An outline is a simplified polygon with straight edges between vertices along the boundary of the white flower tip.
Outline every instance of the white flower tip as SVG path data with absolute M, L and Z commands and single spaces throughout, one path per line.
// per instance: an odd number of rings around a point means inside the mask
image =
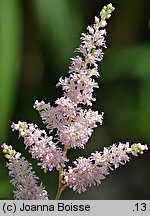
M 105 27 L 107 24 L 108 23 L 104 20 L 101 20 L 100 25 L 101 27 Z

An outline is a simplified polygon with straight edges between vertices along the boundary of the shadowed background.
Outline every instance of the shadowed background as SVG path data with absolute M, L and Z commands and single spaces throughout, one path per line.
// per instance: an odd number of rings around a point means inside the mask
M 67 75 L 68 69 L 70 62 L 69 58 L 75 56 L 74 51 L 79 45 L 81 32 L 85 32 L 86 26 L 93 23 L 95 14 L 98 16 L 102 6 L 110 3 L 109 1 L 89 0 L 12 0 L 0 0 L 0 24 L 1 28 L 0 35 L 0 143 L 6 142 L 22 153 L 28 161 L 32 162 L 35 172 L 38 175 L 48 191 L 51 199 L 55 199 L 58 173 L 56 172 L 44 174 L 42 170 L 36 165 L 36 161 L 31 159 L 30 154 L 24 150 L 23 140 L 18 138 L 17 134 L 12 132 L 10 128 L 11 122 L 20 120 L 38 124 L 40 128 L 45 129 L 43 124 L 36 110 L 33 109 L 33 105 L 36 99 L 41 100 L 50 101 L 52 105 L 57 97 L 61 96 L 61 89 L 55 87 L 59 77 Z M 99 65 L 99 69 L 101 76 L 98 80 L 101 87 L 94 92 L 97 100 L 94 104 L 93 109 L 105 112 L 103 126 L 96 128 L 89 142 L 84 150 L 70 150 L 68 154 L 72 161 L 79 156 L 83 155 L 87 157 L 96 150 L 101 150 L 103 146 L 108 146 L 113 143 L 130 141 L 131 143 L 138 142 L 146 143 L 150 144 L 150 8 L 149 0 L 124 0 L 120 1 L 114 0 L 113 3 L 116 9 L 107 27 L 108 34 L 106 39 L 108 48 L 105 52 L 104 59 Z M 130 163 L 121 167 L 106 178 L 99 187 L 88 188 L 87 192 L 79 195 L 70 189 L 66 189 L 61 198 L 64 199 L 150 199 L 150 187 L 149 185 L 150 173 L 149 165 L 150 161 L 150 152 L 133 159 Z M 14 189 L 9 182 L 8 171 L 5 166 L 6 161 L 0 150 L 0 199 L 13 199 L 12 190 Z

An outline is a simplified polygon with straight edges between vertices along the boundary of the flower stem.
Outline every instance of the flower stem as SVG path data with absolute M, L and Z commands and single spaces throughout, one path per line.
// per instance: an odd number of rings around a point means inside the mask
M 63 177 L 62 172 L 63 174 L 63 165 L 64 165 L 63 163 L 59 170 L 59 181 L 57 193 L 55 199 L 55 200 L 59 200 L 62 192 L 63 192 L 63 191 L 67 186 L 68 185 L 63 185 L 62 183 Z M 64 156 L 66 156 L 68 148 L 68 146 L 64 146 Z

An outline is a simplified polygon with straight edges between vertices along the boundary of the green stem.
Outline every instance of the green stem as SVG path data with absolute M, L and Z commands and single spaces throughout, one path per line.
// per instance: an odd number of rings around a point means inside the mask
M 66 185 L 68 184 L 64 185 L 58 189 L 55 200 L 60 200 L 60 197 L 63 191 L 68 185 Z
M 65 164 L 62 164 L 61 168 L 60 166 L 59 175 L 59 179 L 58 190 L 56 195 L 55 200 L 59 200 L 62 192 L 63 192 L 63 191 L 67 186 L 68 185 L 63 185 L 62 183 L 63 177 L 62 172 L 63 174 L 63 165 Z M 66 156 L 68 148 L 67 146 L 64 146 L 64 156 Z

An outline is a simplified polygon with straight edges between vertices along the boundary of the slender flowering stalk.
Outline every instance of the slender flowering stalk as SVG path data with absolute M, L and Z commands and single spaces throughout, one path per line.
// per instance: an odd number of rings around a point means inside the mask
M 71 64 L 69 68 L 69 77 L 60 78 L 57 86 L 61 86 L 63 92 L 63 96 L 55 100 L 55 106 L 51 106 L 51 104 L 36 100 L 34 106 L 34 107 L 39 113 L 50 134 L 49 136 L 45 130 L 40 130 L 37 125 L 24 122 L 12 123 L 11 130 L 19 132 L 19 137 L 23 137 L 25 146 L 31 154 L 34 159 L 38 160 L 38 165 L 45 171 L 43 172 L 52 171 L 55 167 L 59 172 L 59 179 L 56 199 L 60 199 L 61 194 L 66 187 L 70 187 L 75 191 L 79 193 L 86 191 L 87 187 L 94 185 L 99 185 L 104 178 L 112 171 L 116 169 L 121 165 L 126 164 L 130 159 L 129 155 L 138 156 L 138 154 L 143 154 L 143 151 L 148 150 L 147 145 L 143 145 L 139 143 L 129 146 L 129 143 L 119 143 L 119 145 L 114 144 L 108 148 L 105 147 L 102 152 L 97 151 L 88 158 L 80 157 L 73 162 L 73 166 L 67 166 L 65 162 L 69 161 L 67 154 L 68 149 L 84 148 L 86 145 L 93 132 L 93 129 L 102 124 L 103 120 L 103 111 L 100 115 L 97 111 L 93 111 L 92 108 L 93 103 L 96 99 L 93 95 L 94 89 L 100 87 L 93 77 L 99 77 L 98 64 L 103 58 L 103 49 L 107 47 L 105 41 L 107 20 L 111 17 L 111 13 L 115 10 L 111 3 L 106 6 L 105 5 L 100 13 L 100 18 L 95 17 L 95 23 L 91 26 L 87 26 L 87 33 L 83 33 L 81 36 L 81 44 L 77 50 L 78 55 L 71 59 Z M 16 188 L 14 195 L 14 199 L 48 199 L 47 193 L 43 187 L 37 185 L 37 178 L 32 170 L 31 165 L 18 153 L 9 146 L 3 143 L 2 147 L 6 157 L 9 161 L 7 165 L 9 170 L 9 175 L 13 178 L 12 183 Z M 50 135 L 53 130 L 57 132 L 54 138 Z
M 32 170 L 31 164 L 26 161 L 24 157 L 21 156 L 21 154 L 12 149 L 12 146 L 9 146 L 5 144 L 2 145 L 2 146 L 5 156 L 8 160 L 7 166 L 9 170 L 9 175 L 13 178 L 11 181 L 11 182 L 14 186 L 16 189 L 14 192 L 14 198 L 18 200 L 48 200 L 48 197 L 47 192 L 44 187 L 43 189 L 42 183 L 39 187 L 37 184 L 37 180 L 39 179 Z

